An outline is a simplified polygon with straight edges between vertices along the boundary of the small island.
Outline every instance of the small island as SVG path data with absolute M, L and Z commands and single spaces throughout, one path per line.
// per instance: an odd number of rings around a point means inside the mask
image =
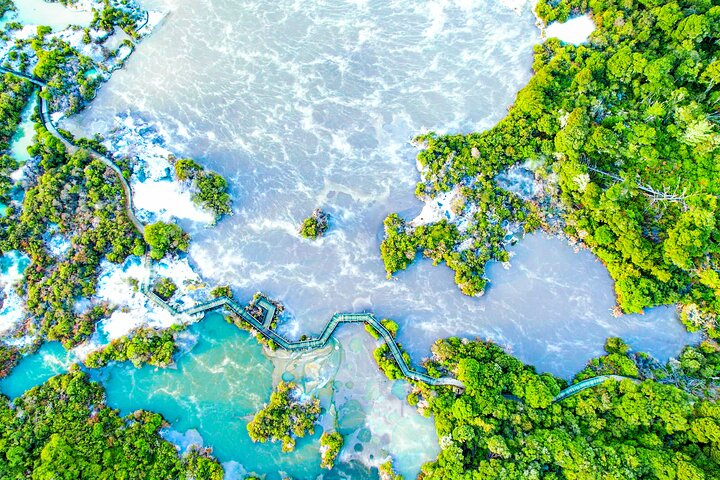
M 257 413 L 247 426 L 250 437 L 254 442 L 282 442 L 282 452 L 289 452 L 294 450 L 296 439 L 303 437 L 308 433 L 314 434 L 314 425 L 320 413 L 320 404 L 318 399 L 314 397 L 304 399 L 299 388 L 293 383 L 281 382 L 271 395 L 269 404 Z
M 300 228 L 299 233 L 305 238 L 315 240 L 324 234 L 328 228 L 328 214 L 320 209 L 316 209 L 312 214 L 312 215 L 304 220 Z
M 344 438 L 339 432 L 335 431 L 331 433 L 324 432 L 320 438 L 321 467 L 325 469 L 331 469 L 334 467 L 335 461 L 340 451 L 344 444 Z

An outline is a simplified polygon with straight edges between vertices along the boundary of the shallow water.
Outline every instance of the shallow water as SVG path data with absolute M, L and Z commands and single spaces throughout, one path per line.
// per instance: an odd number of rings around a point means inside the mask
M 31 117 L 37 101 L 37 93 L 33 93 L 28 103 L 22 112 L 20 122 L 17 129 L 10 142 L 10 150 L 12 157 L 22 164 L 31 158 L 27 150 L 31 144 L 35 133 L 34 128 L 35 123 Z
M 295 318 L 280 328 L 291 337 L 318 332 L 335 311 L 369 310 L 396 319 L 402 327 L 400 338 L 416 359 L 429 354 L 429 347 L 436 338 L 451 335 L 491 337 L 541 369 L 568 377 L 601 351 L 605 337 L 620 334 L 633 346 L 663 358 L 676 353 L 690 339 L 669 308 L 654 309 L 643 316 L 611 317 L 612 283 L 604 268 L 587 251 L 576 254 L 560 240 L 534 235 L 517 245 L 510 271 L 491 264 L 488 275 L 494 283 L 483 298 L 464 298 L 453 284 L 451 271 L 420 261 L 391 281 L 386 281 L 379 253 L 383 218 L 393 210 L 412 218 L 422 206 L 413 195 L 417 175 L 414 149 L 406 142 L 423 129 L 471 130 L 489 127 L 498 120 L 530 75 L 531 46 L 541 39 L 529 9 L 519 16 L 502 5 L 487 1 L 443 2 L 368 1 L 364 2 L 248 1 L 240 8 L 230 1 L 152 0 L 147 6 L 169 8 L 172 12 L 159 30 L 142 44 L 124 70 L 116 73 L 87 111 L 67 124 L 69 128 L 89 133 L 105 131 L 119 112 L 140 115 L 164 129 L 179 154 L 194 156 L 231 179 L 236 212 L 212 230 L 188 223 L 193 235 L 192 257 L 208 282 L 229 283 L 245 298 L 259 289 L 283 301 Z M 333 216 L 328 236 L 316 243 L 300 239 L 295 231 L 301 220 L 319 205 Z
M 102 382 L 107 392 L 107 404 L 125 414 L 141 409 L 148 409 L 162 414 L 171 424 L 171 430 L 164 432 L 166 438 L 186 448 L 188 443 L 200 441 L 213 448 L 213 454 L 231 471 L 265 473 L 276 479 L 281 471 L 295 478 L 314 478 L 320 474 L 319 438 L 322 430 L 319 426 L 311 437 L 299 440 L 293 453 L 282 453 L 279 444 L 255 444 L 249 438 L 246 426 L 252 415 L 268 401 L 272 388 L 273 376 L 279 373 L 252 336 L 225 321 L 220 315 L 211 314 L 201 322 L 190 327 L 184 338 L 192 347 L 179 356 L 174 368 L 162 369 L 149 366 L 137 368 L 128 363 L 114 364 L 98 371 L 91 371 L 92 378 Z M 413 409 L 406 404 L 404 382 L 389 382 L 375 367 L 370 353 L 375 343 L 344 334 L 318 357 L 294 356 L 291 363 L 301 366 L 292 380 L 310 393 L 319 395 L 327 411 L 333 401 L 337 415 L 325 413 L 325 419 L 337 418 L 340 430 L 348 438 L 348 446 L 331 473 L 326 473 L 325 478 L 371 478 L 377 475 L 361 464 L 377 464 L 390 454 L 398 457 L 398 469 L 409 478 L 416 475 L 421 464 L 436 457 L 438 448 L 432 420 L 409 412 Z M 73 359 L 58 343 L 45 344 L 36 354 L 24 358 L 8 377 L 0 382 L 0 391 L 12 398 L 58 374 L 66 371 Z M 336 368 L 323 368 L 334 363 Z
M 14 368 L 9 376 L 0 381 L 0 392 L 10 398 L 15 398 L 21 395 L 26 391 L 45 382 L 50 378 L 61 373 L 65 373 L 75 360 L 72 354 L 66 351 L 58 341 L 44 344 L 35 354 L 23 358 L 19 364 Z
M 78 25 L 85 26 L 89 25 L 93 18 L 92 12 L 72 9 L 66 7 L 58 3 L 50 3 L 43 0 L 13 0 L 17 11 L 3 17 L 1 23 L 8 20 L 17 21 L 25 24 L 50 26 L 55 31 L 64 29 L 71 25 Z

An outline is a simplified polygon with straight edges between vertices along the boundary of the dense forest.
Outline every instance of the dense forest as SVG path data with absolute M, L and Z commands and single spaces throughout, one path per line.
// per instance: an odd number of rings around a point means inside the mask
M 114 262 L 121 262 L 138 246 L 142 248 L 143 244 L 124 212 L 121 187 L 109 169 L 82 150 L 70 156 L 60 141 L 38 125 L 35 144 L 30 148 L 31 155 L 40 159 L 35 183 L 25 193 L 21 211 L 10 208 L 6 217 L 0 218 L 0 247 L 1 251 L 20 250 L 31 258 L 31 265 L 26 269 L 24 289 L 28 311 L 38 320 L 40 333 L 47 339 L 61 341 L 68 347 L 78 344 L 89 337 L 96 321 L 107 313 L 107 308 L 99 304 L 78 315 L 74 310 L 76 299 L 94 294 L 100 262 L 104 259 Z M 48 243 L 54 235 L 66 236 L 70 241 L 69 250 L 61 259 L 49 249 Z M 31 323 L 26 328 L 35 328 Z
M 460 397 L 448 389 L 432 389 L 421 383 L 408 399 L 426 413 L 434 416 L 441 448 L 440 457 L 422 467 L 421 479 L 453 479 L 457 478 L 498 479 L 558 478 L 617 479 L 653 478 L 664 479 L 720 479 L 720 409 L 715 402 L 692 396 L 675 386 L 654 381 L 608 380 L 603 384 L 556 403 L 552 401 L 565 382 L 547 374 L 539 374 L 492 343 L 450 339 L 436 342 L 431 370 L 453 372 L 467 387 Z M 623 355 L 622 342 L 609 342 L 609 354 L 593 363 L 606 363 L 608 373 L 613 371 L 611 364 Z
M 597 28 L 586 45 L 573 46 L 552 38 L 535 48 L 532 80 L 519 93 L 506 118 L 488 132 L 465 135 L 425 135 L 417 139 L 425 148 L 417 158 L 425 173 L 416 193 L 423 199 L 458 189 L 457 213 L 472 220 L 465 232 L 445 220 L 413 229 L 395 214 L 387 218 L 382 253 L 389 274 L 406 267 L 420 251 L 437 262 L 443 261 L 455 270 L 457 283 L 466 294 L 480 294 L 485 286 L 484 269 L 487 260 L 507 260 L 504 226 L 515 223 L 531 231 L 541 224 L 548 230 L 559 225 L 570 238 L 583 242 L 604 262 L 615 282 L 618 306 L 625 312 L 638 312 L 646 307 L 680 302 L 685 306 L 684 322 L 691 328 L 705 328 L 711 335 L 718 336 L 715 319 L 720 307 L 718 204 L 720 164 L 720 7 L 707 0 L 669 2 L 657 0 L 563 0 L 555 2 L 541 1 L 536 9 L 543 21 L 566 20 L 569 16 L 590 12 Z M 514 164 L 532 165 L 536 178 L 544 184 L 546 199 L 522 199 L 501 189 L 495 178 Z
M 84 373 L 72 372 L 51 379 L 44 384 L 27 392 L 10 404 L 6 398 L 0 396 L 0 476 L 4 479 L 68 480 L 105 478 L 109 479 L 222 480 L 223 468 L 204 451 L 194 449 L 181 457 L 173 445 L 160 437 L 159 430 L 167 424 L 159 414 L 140 410 L 122 418 L 117 411 L 106 406 L 102 388 L 98 383 L 89 382 Z

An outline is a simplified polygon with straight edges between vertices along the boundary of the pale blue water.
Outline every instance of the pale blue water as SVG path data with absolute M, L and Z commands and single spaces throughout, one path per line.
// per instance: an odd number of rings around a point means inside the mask
M 229 471 L 243 471 L 268 474 L 270 478 L 280 478 L 279 472 L 298 478 L 314 478 L 323 472 L 326 478 L 375 478 L 377 474 L 356 461 L 339 462 L 330 474 L 320 470 L 319 439 L 323 429 L 318 426 L 314 435 L 299 440 L 293 453 L 282 453 L 279 444 L 256 444 L 250 440 L 245 426 L 253 414 L 267 402 L 272 389 L 274 368 L 256 341 L 247 333 L 226 322 L 220 315 L 212 314 L 201 322 L 190 327 L 186 335 L 197 341 L 189 351 L 179 355 L 175 367 L 164 369 L 148 366 L 136 368 L 129 363 L 115 364 L 89 373 L 93 379 L 102 382 L 107 392 L 107 403 L 125 415 L 139 409 L 148 409 L 162 414 L 171 424 L 172 431 L 166 435 L 170 439 L 181 444 L 183 438 L 201 437 L 204 445 L 213 447 L 213 453 Z M 323 399 L 326 407 L 332 396 L 332 382 L 343 384 L 366 377 L 356 388 L 362 395 L 353 394 L 352 387 L 343 388 L 344 392 L 334 398 L 339 415 L 339 429 L 352 440 L 347 447 L 359 453 L 360 458 L 380 458 L 379 450 L 402 454 L 398 466 L 405 475 L 414 476 L 422 462 L 432 459 L 437 453 L 431 420 L 418 416 L 408 419 L 383 417 L 387 411 L 404 404 L 404 382 L 389 382 L 383 379 L 372 363 L 369 349 L 363 352 L 363 343 L 349 342 L 345 360 L 345 371 L 323 389 L 312 391 Z M 0 381 L 0 392 L 12 398 L 58 374 L 66 371 L 74 359 L 57 343 L 48 343 L 34 354 L 24 358 L 8 377 Z M 292 380 L 306 386 L 313 376 L 312 362 L 303 375 Z M 383 413 L 372 412 L 373 400 L 382 402 Z M 327 357 L 323 362 L 339 362 L 340 358 Z M 353 359 L 359 352 L 364 358 Z
M 10 151 L 12 157 L 22 164 L 30 159 L 27 149 L 32 143 L 34 132 L 34 123 L 31 118 L 32 113 L 36 105 L 37 99 L 37 94 L 35 91 L 31 96 L 29 102 L 23 110 L 20 122 L 17 129 L 10 142 Z
M 158 31 L 140 45 L 124 70 L 115 73 L 91 106 L 64 126 L 80 135 L 106 134 L 120 113 L 142 117 L 166 132 L 170 146 L 179 155 L 193 156 L 230 179 L 236 212 L 214 228 L 185 224 L 193 235 L 192 258 L 208 283 L 229 283 L 243 299 L 260 289 L 284 302 L 292 318 L 280 328 L 289 337 L 318 332 L 335 311 L 372 310 L 401 324 L 400 340 L 418 363 L 437 338 L 455 335 L 493 339 L 537 368 L 570 378 L 590 358 L 601 353 L 606 336 L 622 336 L 635 348 L 665 359 L 695 338 L 686 334 L 672 307 L 651 309 L 645 314 L 614 318 L 612 282 L 604 267 L 587 250 L 576 253 L 565 242 L 536 233 L 515 245 L 510 269 L 491 263 L 487 273 L 493 283 L 481 299 L 461 296 L 448 269 L 420 261 L 387 282 L 379 254 L 383 218 L 394 210 L 412 218 L 422 207 L 413 194 L 418 175 L 409 139 L 425 129 L 467 131 L 488 128 L 502 118 L 515 93 L 530 79 L 531 47 L 541 39 L 528 8 L 519 16 L 496 2 L 485 0 L 394 0 L 316 1 L 146 0 L 146 6 L 172 11 Z M 302 478 L 318 474 L 317 439 L 305 439 L 293 455 L 281 455 L 279 447 L 248 445 L 243 418 L 269 397 L 271 367 L 248 336 L 212 319 L 192 327 L 198 345 L 178 360 L 177 370 L 135 369 L 125 364 L 102 371 L 110 404 L 127 411 L 142 407 L 166 414 L 175 430 L 197 429 L 219 458 L 269 473 L 284 468 Z M 351 436 L 347 450 L 363 461 L 377 460 L 384 449 L 398 457 L 400 469 L 409 477 L 439 451 L 431 421 L 420 417 L 400 399 L 402 387 L 383 381 L 372 360 L 366 334 L 356 330 L 341 331 L 342 356 L 335 381 L 335 400 L 340 406 L 339 428 Z M 319 205 L 333 216 L 329 236 L 315 243 L 301 240 L 295 231 L 300 221 Z M 15 374 L 1 384 L 34 385 Z M 318 361 L 320 367 L 336 361 L 333 356 Z
M 92 20 L 93 16 L 91 11 L 82 11 L 68 8 L 58 3 L 50 3 L 43 0 L 13 0 L 17 11 L 6 14 L 0 21 L 0 26 L 8 21 L 17 21 L 24 24 L 43 25 L 47 25 L 57 31 L 66 28 L 71 25 L 78 25 L 85 26 L 89 25 Z
M 32 355 L 24 357 L 18 365 L 14 368 L 9 376 L 0 381 L 0 392 L 10 398 L 17 397 L 32 387 L 38 386 L 57 374 L 64 373 L 75 360 L 72 354 L 66 351 L 58 341 L 45 344 L 36 352 Z

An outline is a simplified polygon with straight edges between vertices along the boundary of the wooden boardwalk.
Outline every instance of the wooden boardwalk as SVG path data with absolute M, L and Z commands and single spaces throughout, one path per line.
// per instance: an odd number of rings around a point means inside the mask
M 319 337 L 296 341 L 289 341 L 273 330 L 271 324 L 276 312 L 275 306 L 264 297 L 260 297 L 258 304 L 264 312 L 264 319 L 260 321 L 251 315 L 239 304 L 229 297 L 222 297 L 182 310 L 177 310 L 162 299 L 144 284 L 141 289 L 148 298 L 174 315 L 182 315 L 197 316 L 212 311 L 226 308 L 236 314 L 266 338 L 272 340 L 283 349 L 290 351 L 312 350 L 324 347 L 332 337 L 338 326 L 344 323 L 359 323 L 371 325 L 386 342 L 392 355 L 405 377 L 435 386 L 449 386 L 464 392 L 464 385 L 461 381 L 451 377 L 432 377 L 424 373 L 412 369 L 405 360 L 399 347 L 392 335 L 372 313 L 336 313 L 327 324 Z M 60 132 L 52 121 L 46 100 L 39 94 L 40 116 L 43 126 L 54 136 L 58 138 L 71 154 L 83 148 L 113 171 L 118 179 L 124 191 L 126 214 L 140 234 L 143 235 L 144 225 L 135 216 L 132 197 L 132 190 L 119 167 L 108 157 L 85 147 L 78 147 L 72 139 L 68 138 Z M 561 401 L 584 390 L 601 384 L 610 379 L 619 380 L 628 378 L 615 375 L 604 375 L 582 381 L 563 390 L 553 399 L 553 403 Z M 43 80 L 24 73 L 0 67 L 0 72 L 14 75 L 25 79 L 42 89 L 47 85 Z M 637 378 L 629 380 L 638 382 Z

